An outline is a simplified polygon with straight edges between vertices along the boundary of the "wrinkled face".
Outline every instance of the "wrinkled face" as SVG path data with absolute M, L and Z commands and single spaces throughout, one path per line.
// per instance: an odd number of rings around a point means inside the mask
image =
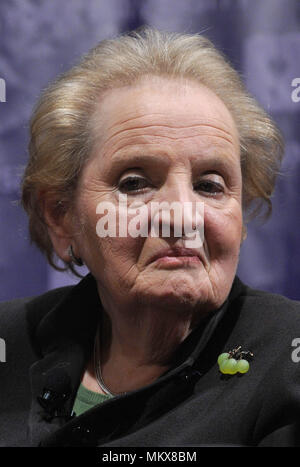
M 95 128 L 97 139 L 92 155 L 83 171 L 78 190 L 76 213 L 84 227 L 75 239 L 76 251 L 82 258 L 98 282 L 100 294 L 112 303 L 163 304 L 177 308 L 208 310 L 217 308 L 225 301 L 232 285 L 237 266 L 242 234 L 242 211 L 241 204 L 242 182 L 240 163 L 238 134 L 231 115 L 221 100 L 211 90 L 191 81 L 149 77 L 137 85 L 107 91 L 102 98 L 95 119 Z M 149 217 L 153 203 L 173 202 L 203 206 L 204 244 L 193 252 L 189 251 L 187 259 L 180 247 L 186 247 L 185 238 L 172 235 L 176 219 L 171 215 L 170 235 L 164 235 L 161 230 L 159 235 L 137 236 L 99 236 L 96 230 L 97 224 L 106 212 L 96 207 L 101 203 L 108 202 L 115 207 L 117 222 L 121 215 L 120 194 L 127 195 L 127 204 L 140 203 L 144 207 L 140 219 L 140 227 Z M 163 259 L 156 259 L 164 249 L 177 249 L 183 257 L 174 259 L 163 253 Z M 139 212 L 131 215 L 129 211 L 127 222 Z

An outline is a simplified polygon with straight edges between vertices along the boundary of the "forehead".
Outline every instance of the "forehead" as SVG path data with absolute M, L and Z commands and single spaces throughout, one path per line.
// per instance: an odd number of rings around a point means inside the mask
M 104 153 L 110 153 L 118 149 L 122 142 L 126 144 L 131 138 L 131 143 L 147 142 L 147 136 L 154 143 L 164 143 L 180 141 L 187 144 L 197 138 L 206 137 L 206 139 L 213 139 L 216 146 L 222 145 L 229 146 L 239 153 L 239 136 L 233 119 L 228 109 L 219 97 L 206 87 L 196 82 L 185 79 L 172 79 L 152 76 L 146 77 L 135 85 L 118 88 L 106 91 L 101 97 L 93 121 L 93 131 L 96 138 L 100 143 Z

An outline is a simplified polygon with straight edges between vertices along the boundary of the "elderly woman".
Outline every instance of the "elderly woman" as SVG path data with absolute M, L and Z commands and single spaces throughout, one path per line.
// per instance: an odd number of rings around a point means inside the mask
M 44 92 L 35 110 L 31 124 L 30 159 L 23 178 L 22 203 L 28 214 L 31 237 L 55 268 L 58 257 L 73 271 L 84 263 L 90 272 L 78 285 L 54 290 L 41 296 L 4 303 L 0 309 L 1 337 L 6 341 L 7 361 L 1 365 L 1 397 L 0 438 L 2 446 L 106 446 L 297 445 L 300 411 L 300 377 L 295 340 L 300 334 L 300 303 L 247 287 L 236 276 L 240 247 L 245 236 L 247 219 L 265 206 L 270 211 L 272 193 L 282 154 L 282 141 L 276 126 L 243 87 L 238 75 L 208 40 L 202 36 L 165 33 L 146 28 L 99 44 L 84 57 L 79 64 L 63 75 Z M 182 228 L 185 217 L 190 229 Z

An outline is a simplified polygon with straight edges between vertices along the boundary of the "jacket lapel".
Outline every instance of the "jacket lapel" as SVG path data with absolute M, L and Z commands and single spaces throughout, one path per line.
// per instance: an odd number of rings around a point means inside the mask
M 42 311 L 45 306 L 44 301 L 38 298 L 28 304 L 27 316 L 33 345 L 37 353 L 41 358 L 30 367 L 29 373 L 32 396 L 29 418 L 29 434 L 30 444 L 36 446 L 46 437 L 63 425 L 70 418 L 74 400 L 86 362 L 92 350 L 98 318 L 101 312 L 101 303 L 98 297 L 95 280 L 89 274 L 77 285 L 69 289 L 67 294 L 51 309 L 46 313 Z M 61 373 L 70 385 L 70 393 L 62 409 L 58 411 L 58 415 L 51 418 L 38 400 L 45 392 L 49 386 L 58 385 L 60 391 L 60 381 Z

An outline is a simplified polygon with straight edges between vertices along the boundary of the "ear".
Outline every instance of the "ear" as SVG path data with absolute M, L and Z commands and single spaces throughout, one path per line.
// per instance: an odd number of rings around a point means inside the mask
M 46 223 L 49 235 L 54 249 L 59 258 L 68 263 L 71 261 L 68 251 L 69 246 L 73 243 L 74 232 L 74 228 L 72 224 L 70 210 L 67 209 L 63 202 L 52 196 L 46 193 L 41 193 L 39 196 L 40 205 L 45 223 Z M 74 251 L 74 244 L 73 249 Z

